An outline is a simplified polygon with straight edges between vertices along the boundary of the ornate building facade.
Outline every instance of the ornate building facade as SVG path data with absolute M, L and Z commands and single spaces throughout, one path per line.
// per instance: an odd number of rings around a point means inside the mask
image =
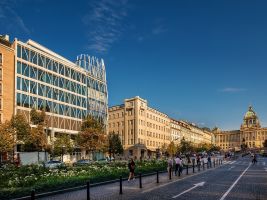
M 216 145 L 221 147 L 225 151 L 233 149 L 238 150 L 240 150 L 242 146 L 245 146 L 249 148 L 259 148 L 263 147 L 263 143 L 267 138 L 267 127 L 261 127 L 259 119 L 256 113 L 250 105 L 248 110 L 245 114 L 241 125 L 240 130 L 225 131 L 222 131 L 218 128 L 214 128 L 213 132 L 215 136 L 215 141 Z
M 172 119 L 167 115 L 155 109 L 148 106 L 148 101 L 137 96 L 137 97 L 124 100 L 124 104 L 110 107 L 109 112 L 108 128 L 110 133 L 114 132 L 120 136 L 125 153 L 126 156 L 136 156 L 137 158 L 155 156 L 160 150 L 163 145 L 168 145 L 172 141 L 177 144 L 179 144 L 182 138 L 195 144 L 204 143 L 212 143 L 212 133 L 202 129 L 193 124 L 184 121 Z

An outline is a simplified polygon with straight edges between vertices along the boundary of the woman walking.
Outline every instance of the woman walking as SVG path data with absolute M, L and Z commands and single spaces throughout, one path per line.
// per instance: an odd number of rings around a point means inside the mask
M 128 183 L 131 179 L 131 177 L 134 181 L 135 179 L 134 173 L 135 167 L 135 162 L 133 160 L 132 158 L 128 164 L 129 172 L 129 174 Z

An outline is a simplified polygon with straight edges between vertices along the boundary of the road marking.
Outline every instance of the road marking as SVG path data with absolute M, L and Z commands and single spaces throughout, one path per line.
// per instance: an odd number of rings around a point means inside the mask
M 266 172 L 267 170 L 267 168 L 263 168 L 265 169 Z
M 224 200 L 225 198 L 230 192 L 238 182 L 245 173 L 249 168 L 251 166 L 251 162 L 249 165 L 242 173 L 231 186 L 221 198 L 220 200 Z
M 265 162 L 261 163 L 265 166 Z
M 236 162 L 237 161 L 233 161 L 228 164 L 232 164 Z
M 230 170 L 234 168 L 235 168 L 235 166 L 231 166 L 228 170 Z
M 176 198 L 194 189 L 197 187 L 203 186 L 205 183 L 206 182 L 199 182 L 201 183 L 194 184 L 194 186 L 189 189 L 186 190 L 179 194 L 172 197 L 172 198 Z

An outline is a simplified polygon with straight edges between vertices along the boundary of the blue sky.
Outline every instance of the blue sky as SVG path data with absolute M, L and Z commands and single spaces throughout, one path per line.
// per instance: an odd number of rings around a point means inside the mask
M 225 130 L 239 129 L 244 114 L 251 103 L 260 119 L 262 125 L 267 127 L 267 66 L 267 1 L 261 0 L 252 1 L 244 0 L 215 0 L 206 1 L 192 0 L 128 0 L 52 1 L 39 0 L 35 1 L 27 0 L 0 0 L 0 34 L 9 34 L 12 39 L 16 37 L 25 41 L 30 38 L 73 61 L 78 54 L 85 53 L 104 58 L 106 64 L 110 105 L 121 104 L 124 98 L 139 96 L 148 100 L 149 105 L 177 119 L 185 119 L 203 126 L 213 127 L 216 125 Z

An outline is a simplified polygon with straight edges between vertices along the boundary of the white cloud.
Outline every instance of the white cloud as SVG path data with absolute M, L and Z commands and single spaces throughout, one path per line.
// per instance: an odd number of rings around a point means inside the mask
M 0 3 L 0 25 L 1 27 L 5 27 L 7 32 L 8 31 L 12 32 L 15 31 L 22 31 L 27 34 L 31 33 L 30 32 L 29 28 L 26 25 L 24 21 L 21 16 L 18 15 L 14 8 L 19 2 L 15 0 L 1 0 Z
M 220 92 L 231 93 L 237 93 L 246 91 L 246 89 L 245 88 L 241 88 L 227 87 L 228 88 L 224 88 L 219 90 Z
M 117 41 L 122 33 L 123 29 L 122 23 L 127 14 L 128 9 L 127 0 L 99 0 L 95 2 L 91 6 L 92 13 L 88 14 L 83 17 L 82 21 L 86 27 L 88 33 L 87 35 L 89 43 L 87 46 L 88 48 L 97 52 L 102 53 L 108 51 L 115 41 Z
M 166 27 L 165 29 L 163 25 L 160 25 L 156 27 L 152 30 L 152 34 L 157 35 L 158 35 L 167 31 Z

